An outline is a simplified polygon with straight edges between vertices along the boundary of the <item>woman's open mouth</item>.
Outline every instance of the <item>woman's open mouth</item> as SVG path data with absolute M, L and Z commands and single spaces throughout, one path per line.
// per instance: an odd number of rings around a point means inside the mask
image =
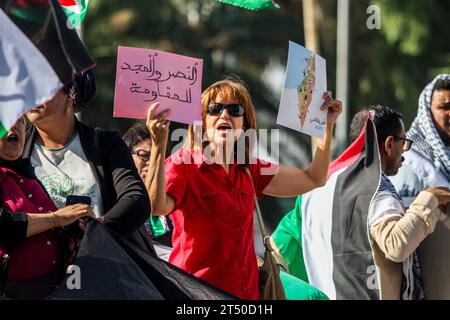
M 29 110 L 29 112 L 38 112 L 44 108 L 44 106 L 38 106 L 36 107 L 35 107 Z
M 7 142 L 19 143 L 20 141 L 19 136 L 17 134 L 13 133 L 9 135 L 8 134 L 6 141 L 7 139 Z
M 232 128 L 230 124 L 226 123 L 223 123 L 217 127 L 216 130 L 222 134 L 228 134 L 226 133 L 231 132 Z

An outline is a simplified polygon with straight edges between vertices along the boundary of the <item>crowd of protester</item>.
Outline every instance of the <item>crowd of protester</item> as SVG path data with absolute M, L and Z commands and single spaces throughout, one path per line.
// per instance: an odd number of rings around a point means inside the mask
M 294 197 L 323 186 L 327 179 L 333 128 L 335 122 L 342 110 L 342 103 L 332 98 L 330 91 L 324 94 L 322 107 L 327 113 L 324 138 L 319 140 L 315 154 L 307 169 L 279 165 L 256 158 L 252 155 L 253 139 L 246 132 L 256 128 L 256 111 L 247 87 L 242 81 L 231 78 L 214 83 L 201 94 L 202 125 L 189 127 L 184 146 L 166 159 L 170 106 L 156 102 L 149 107 L 146 123 L 133 126 L 121 138 L 118 133 L 88 126 L 77 120 L 75 113 L 80 112 L 96 92 L 93 71 L 87 71 L 63 88 L 49 101 L 28 111 L 0 141 L 0 184 L 2 205 L 0 211 L 0 291 L 5 297 L 21 299 L 43 298 L 53 291 L 65 269 L 71 263 L 79 242 L 70 232 L 69 225 L 84 230 L 89 219 L 95 219 L 116 232 L 137 242 L 151 254 L 159 254 L 174 265 L 242 299 L 259 299 L 258 269 L 254 244 L 254 197 L 259 199 L 266 195 L 278 197 Z M 378 268 L 382 299 L 420 299 L 424 297 L 416 248 L 433 232 L 438 221 L 447 222 L 450 194 L 450 75 L 440 75 L 426 87 L 420 97 L 417 117 L 409 130 L 405 128 L 399 113 L 389 107 L 369 106 L 358 113 L 352 123 L 351 138 L 356 139 L 370 112 L 376 127 L 382 174 L 380 186 L 369 208 L 369 225 L 376 267 Z M 67 204 L 68 196 L 89 197 L 90 203 Z M 409 203 L 403 203 L 402 197 L 410 198 Z M 164 253 L 155 248 L 164 247 Z

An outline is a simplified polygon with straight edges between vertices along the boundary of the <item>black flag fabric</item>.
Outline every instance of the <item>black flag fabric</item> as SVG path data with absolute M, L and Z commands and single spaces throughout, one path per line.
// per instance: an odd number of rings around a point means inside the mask
M 355 163 L 351 164 L 338 178 L 336 184 L 333 205 L 333 217 L 331 235 L 331 244 L 333 252 L 333 278 L 336 288 L 336 299 L 358 299 L 379 300 L 379 287 L 375 284 L 376 274 L 368 227 L 368 218 L 369 206 L 374 195 L 379 188 L 381 171 L 376 132 L 373 122 L 369 119 L 366 124 L 365 147 L 363 152 Z
M 38 49 L 46 59 L 54 70 L 63 84 L 67 84 L 82 72 L 90 69 L 94 67 L 94 63 L 83 44 L 78 35 L 75 28 L 68 22 L 68 18 L 61 6 L 57 0 L 0 0 L 0 7 L 6 14 L 16 25 L 30 40 Z
M 75 267 L 73 273 L 68 275 L 59 289 L 47 299 L 120 300 L 228 300 L 237 298 L 189 274 L 165 261 L 143 251 L 133 242 L 115 233 L 100 223 L 94 221 L 89 223 L 74 263 Z

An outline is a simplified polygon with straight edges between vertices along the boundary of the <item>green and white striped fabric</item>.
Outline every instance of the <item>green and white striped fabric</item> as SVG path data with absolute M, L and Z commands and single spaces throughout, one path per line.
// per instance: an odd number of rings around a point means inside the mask
M 67 15 L 58 0 L 0 0 L 0 23 L 1 27 L 0 42 L 0 138 L 5 135 L 18 118 L 31 108 L 42 104 L 49 100 L 62 88 L 63 84 L 69 83 L 82 72 L 94 68 L 94 63 L 74 29 L 67 27 Z M 83 2 L 87 7 L 87 1 Z
M 89 2 L 89 0 L 59 0 L 59 1 L 65 12 L 68 17 L 69 20 L 74 27 L 76 27 L 82 22 L 85 17 L 87 10 Z

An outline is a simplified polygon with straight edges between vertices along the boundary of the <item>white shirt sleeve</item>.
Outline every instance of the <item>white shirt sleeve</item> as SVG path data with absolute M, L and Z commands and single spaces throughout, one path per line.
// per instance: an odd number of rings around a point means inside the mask
M 405 214 L 405 208 L 400 200 L 393 196 L 390 192 L 386 191 L 381 191 L 383 192 L 378 192 L 370 204 L 369 209 L 369 218 L 368 216 L 369 229 L 373 226 L 381 222 L 386 219 L 390 218 L 394 216 L 401 217 Z

